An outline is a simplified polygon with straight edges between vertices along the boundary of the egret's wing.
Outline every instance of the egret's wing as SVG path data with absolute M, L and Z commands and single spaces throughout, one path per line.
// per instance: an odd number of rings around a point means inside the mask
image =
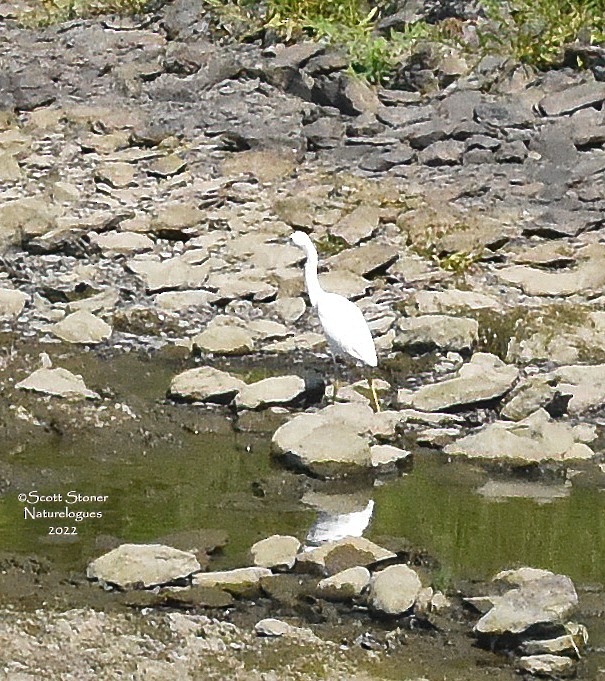
M 339 354 L 347 355 L 370 366 L 377 366 L 377 357 L 373 339 L 369 328 L 360 309 L 352 302 L 337 294 L 329 293 L 324 293 L 319 300 L 317 308 L 320 321 L 327 339 L 333 350 Z

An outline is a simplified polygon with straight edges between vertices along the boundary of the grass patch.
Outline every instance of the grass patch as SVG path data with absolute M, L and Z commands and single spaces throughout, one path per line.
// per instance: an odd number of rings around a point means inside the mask
M 522 62 L 543 69 L 562 63 L 564 46 L 578 41 L 584 44 L 597 44 L 605 42 L 605 0 L 511 0 L 506 3 L 501 0 L 484 0 L 484 5 L 489 24 L 484 28 L 479 30 L 480 41 L 483 49 L 489 52 L 499 52 L 509 55 Z M 582 62 L 576 65 L 582 68 Z
M 157 1 L 151 0 L 37 0 L 30 11 L 24 12 L 21 18 L 21 23 L 28 26 L 44 26 L 63 22 L 78 18 L 86 18 L 106 14 L 115 14 L 126 16 L 140 14 L 150 9 L 152 5 L 157 6 Z

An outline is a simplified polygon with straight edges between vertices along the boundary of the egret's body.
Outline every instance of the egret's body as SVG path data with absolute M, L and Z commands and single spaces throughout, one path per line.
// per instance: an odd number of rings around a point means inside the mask
M 297 231 L 292 236 L 293 243 L 303 250 L 306 256 L 305 267 L 305 282 L 311 304 L 317 311 L 319 319 L 333 356 L 341 356 L 370 367 L 377 367 L 377 357 L 373 338 L 361 311 L 356 304 L 339 294 L 324 291 L 319 282 L 317 269 L 318 263 L 318 253 L 307 233 Z M 371 379 L 368 379 L 377 411 L 379 407 Z

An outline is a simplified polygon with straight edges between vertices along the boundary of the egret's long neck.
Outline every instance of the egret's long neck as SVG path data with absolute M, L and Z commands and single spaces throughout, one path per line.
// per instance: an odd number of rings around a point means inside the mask
M 318 264 L 318 257 L 316 252 L 307 250 L 306 253 L 307 257 L 304 268 L 306 286 L 310 301 L 313 307 L 317 306 L 319 297 L 321 293 L 321 288 L 319 283 L 317 270 Z

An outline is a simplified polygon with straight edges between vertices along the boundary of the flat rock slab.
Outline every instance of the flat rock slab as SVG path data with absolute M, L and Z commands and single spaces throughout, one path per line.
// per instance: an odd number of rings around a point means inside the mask
M 194 554 L 159 544 L 142 545 L 136 544 L 124 544 L 93 561 L 87 567 L 87 578 L 106 584 L 116 586 L 122 589 L 129 589 L 141 586 L 148 588 L 185 579 L 194 573 L 200 570 L 200 566 Z
M 23 310 L 26 303 L 30 300 L 30 296 L 23 292 L 18 290 L 5 288 L 0 288 L 0 319 L 13 319 L 19 316 Z
M 595 454 L 584 442 L 580 441 L 576 432 L 572 427 L 566 424 L 554 421 L 544 409 L 540 409 L 519 422 L 498 421 L 484 427 L 477 433 L 462 438 L 444 448 L 445 453 L 461 455 L 473 458 L 505 459 L 522 462 L 533 462 L 550 460 L 561 461 L 592 458 Z
M 460 351 L 467 350 L 473 347 L 478 339 L 478 322 L 473 319 L 443 315 L 423 315 L 419 316 L 400 319 L 397 324 L 397 332 L 393 344 L 394 349 L 423 351 L 437 348 L 445 350 Z
M 148 251 L 153 249 L 154 243 L 149 237 L 142 233 L 125 231 L 126 232 L 111 232 L 100 234 L 91 235 L 91 240 L 98 248 L 107 253 L 125 254 Z
M 283 535 L 273 535 L 254 544 L 251 548 L 251 552 L 253 560 L 255 566 L 273 569 L 291 569 L 294 565 L 296 561 L 296 557 L 300 548 L 300 541 L 295 537 Z
M 79 398 L 98 399 L 99 395 L 95 392 L 88 389 L 85 384 L 81 376 L 76 375 L 64 368 L 47 368 L 43 367 L 35 371 L 23 380 L 16 384 L 17 388 L 34 391 L 50 395 L 66 398 Z
M 413 606 L 422 588 L 422 584 L 418 575 L 413 569 L 406 565 L 392 565 L 377 573 L 371 578 L 368 597 L 368 602 L 372 610 L 382 615 L 395 616 L 401 615 L 410 610 Z
M 518 376 L 518 369 L 501 361 L 497 356 L 486 353 L 476 353 L 469 362 L 463 365 L 458 372 L 456 377 L 420 388 L 409 397 L 409 406 L 415 409 L 432 412 L 446 409 L 456 406 L 488 401 L 500 397 L 511 389 Z
M 544 97 L 539 103 L 539 107 L 544 114 L 548 116 L 559 116 L 572 113 L 586 107 L 600 105 L 605 99 L 605 84 L 597 82 L 577 85 Z
M 62 320 L 51 327 L 53 334 L 65 341 L 70 343 L 83 344 L 96 344 L 108 339 L 112 333 L 112 327 L 104 321 L 88 311 L 84 310 L 79 310 L 68 315 Z
M 475 633 L 492 635 L 513 634 L 520 634 L 535 625 L 561 624 L 578 604 L 577 594 L 572 581 L 569 577 L 545 571 L 538 571 L 533 574 L 527 572 L 517 580 L 513 579 L 516 571 L 512 571 L 508 578 L 519 583 L 517 588 L 511 589 L 501 596 L 492 597 L 494 605 L 477 623 L 474 628 Z
M 260 589 L 260 584 L 262 579 L 272 574 L 270 569 L 262 567 L 248 567 L 225 571 L 221 571 L 202 573 L 196 574 L 193 578 L 193 586 L 216 587 L 220 588 L 234 595 L 239 595 L 246 596 L 258 593 Z
M 208 277 L 209 268 L 206 264 L 192 265 L 180 258 L 176 257 L 162 261 L 149 259 L 133 259 L 128 264 L 128 268 L 143 279 L 148 292 L 154 292 L 177 289 L 193 289 L 201 287 Z
M 267 618 L 258 622 L 254 628 L 257 635 L 267 637 L 282 637 L 296 640 L 307 643 L 312 643 L 320 640 L 311 629 L 294 626 L 275 618 Z
M 246 387 L 245 382 L 223 371 L 210 367 L 205 366 L 187 370 L 179 374 L 172 379 L 168 392 L 169 397 L 178 400 L 200 402 L 209 402 L 221 404 L 229 404 L 239 392 Z
M 381 469 L 390 468 L 394 468 L 410 458 L 411 456 L 411 452 L 391 445 L 373 445 L 370 450 L 371 462 L 372 467 Z
M 235 325 L 227 324 L 211 324 L 203 331 L 194 337 L 193 342 L 194 348 L 204 353 L 210 353 L 218 355 L 229 355 L 238 356 L 252 353 L 255 346 L 253 337 L 247 329 Z
M 346 537 L 340 540 L 327 542 L 317 547 L 299 554 L 297 558 L 297 569 L 302 572 L 320 573 L 333 575 L 352 567 L 367 566 L 379 561 L 395 558 L 396 554 L 362 537 Z
M 322 579 L 317 586 L 317 595 L 321 598 L 336 601 L 347 601 L 359 597 L 370 582 L 371 574 L 369 570 L 363 566 L 356 566 L 339 572 L 332 576 Z
M 537 655 L 523 656 L 518 659 L 516 665 L 519 671 L 526 672 L 539 677 L 547 677 L 558 678 L 575 675 L 576 663 L 570 657 L 550 654 L 541 654 Z
M 413 304 L 420 314 L 444 314 L 467 310 L 483 310 L 487 309 L 498 310 L 502 308 L 502 305 L 497 298 L 489 295 L 470 291 L 455 289 L 450 289 L 443 291 L 419 291 L 413 297 Z
M 256 410 L 279 405 L 286 406 L 295 403 L 304 395 L 306 388 L 305 381 L 300 376 L 288 376 L 272 377 L 244 386 L 237 395 L 235 403 L 237 409 L 245 409 Z
M 344 217 L 335 225 L 330 230 L 332 235 L 342 239 L 350 245 L 356 245 L 361 241 L 370 238 L 376 230 L 378 226 L 380 217 L 380 210 L 378 207 L 362 205 L 356 208 Z

